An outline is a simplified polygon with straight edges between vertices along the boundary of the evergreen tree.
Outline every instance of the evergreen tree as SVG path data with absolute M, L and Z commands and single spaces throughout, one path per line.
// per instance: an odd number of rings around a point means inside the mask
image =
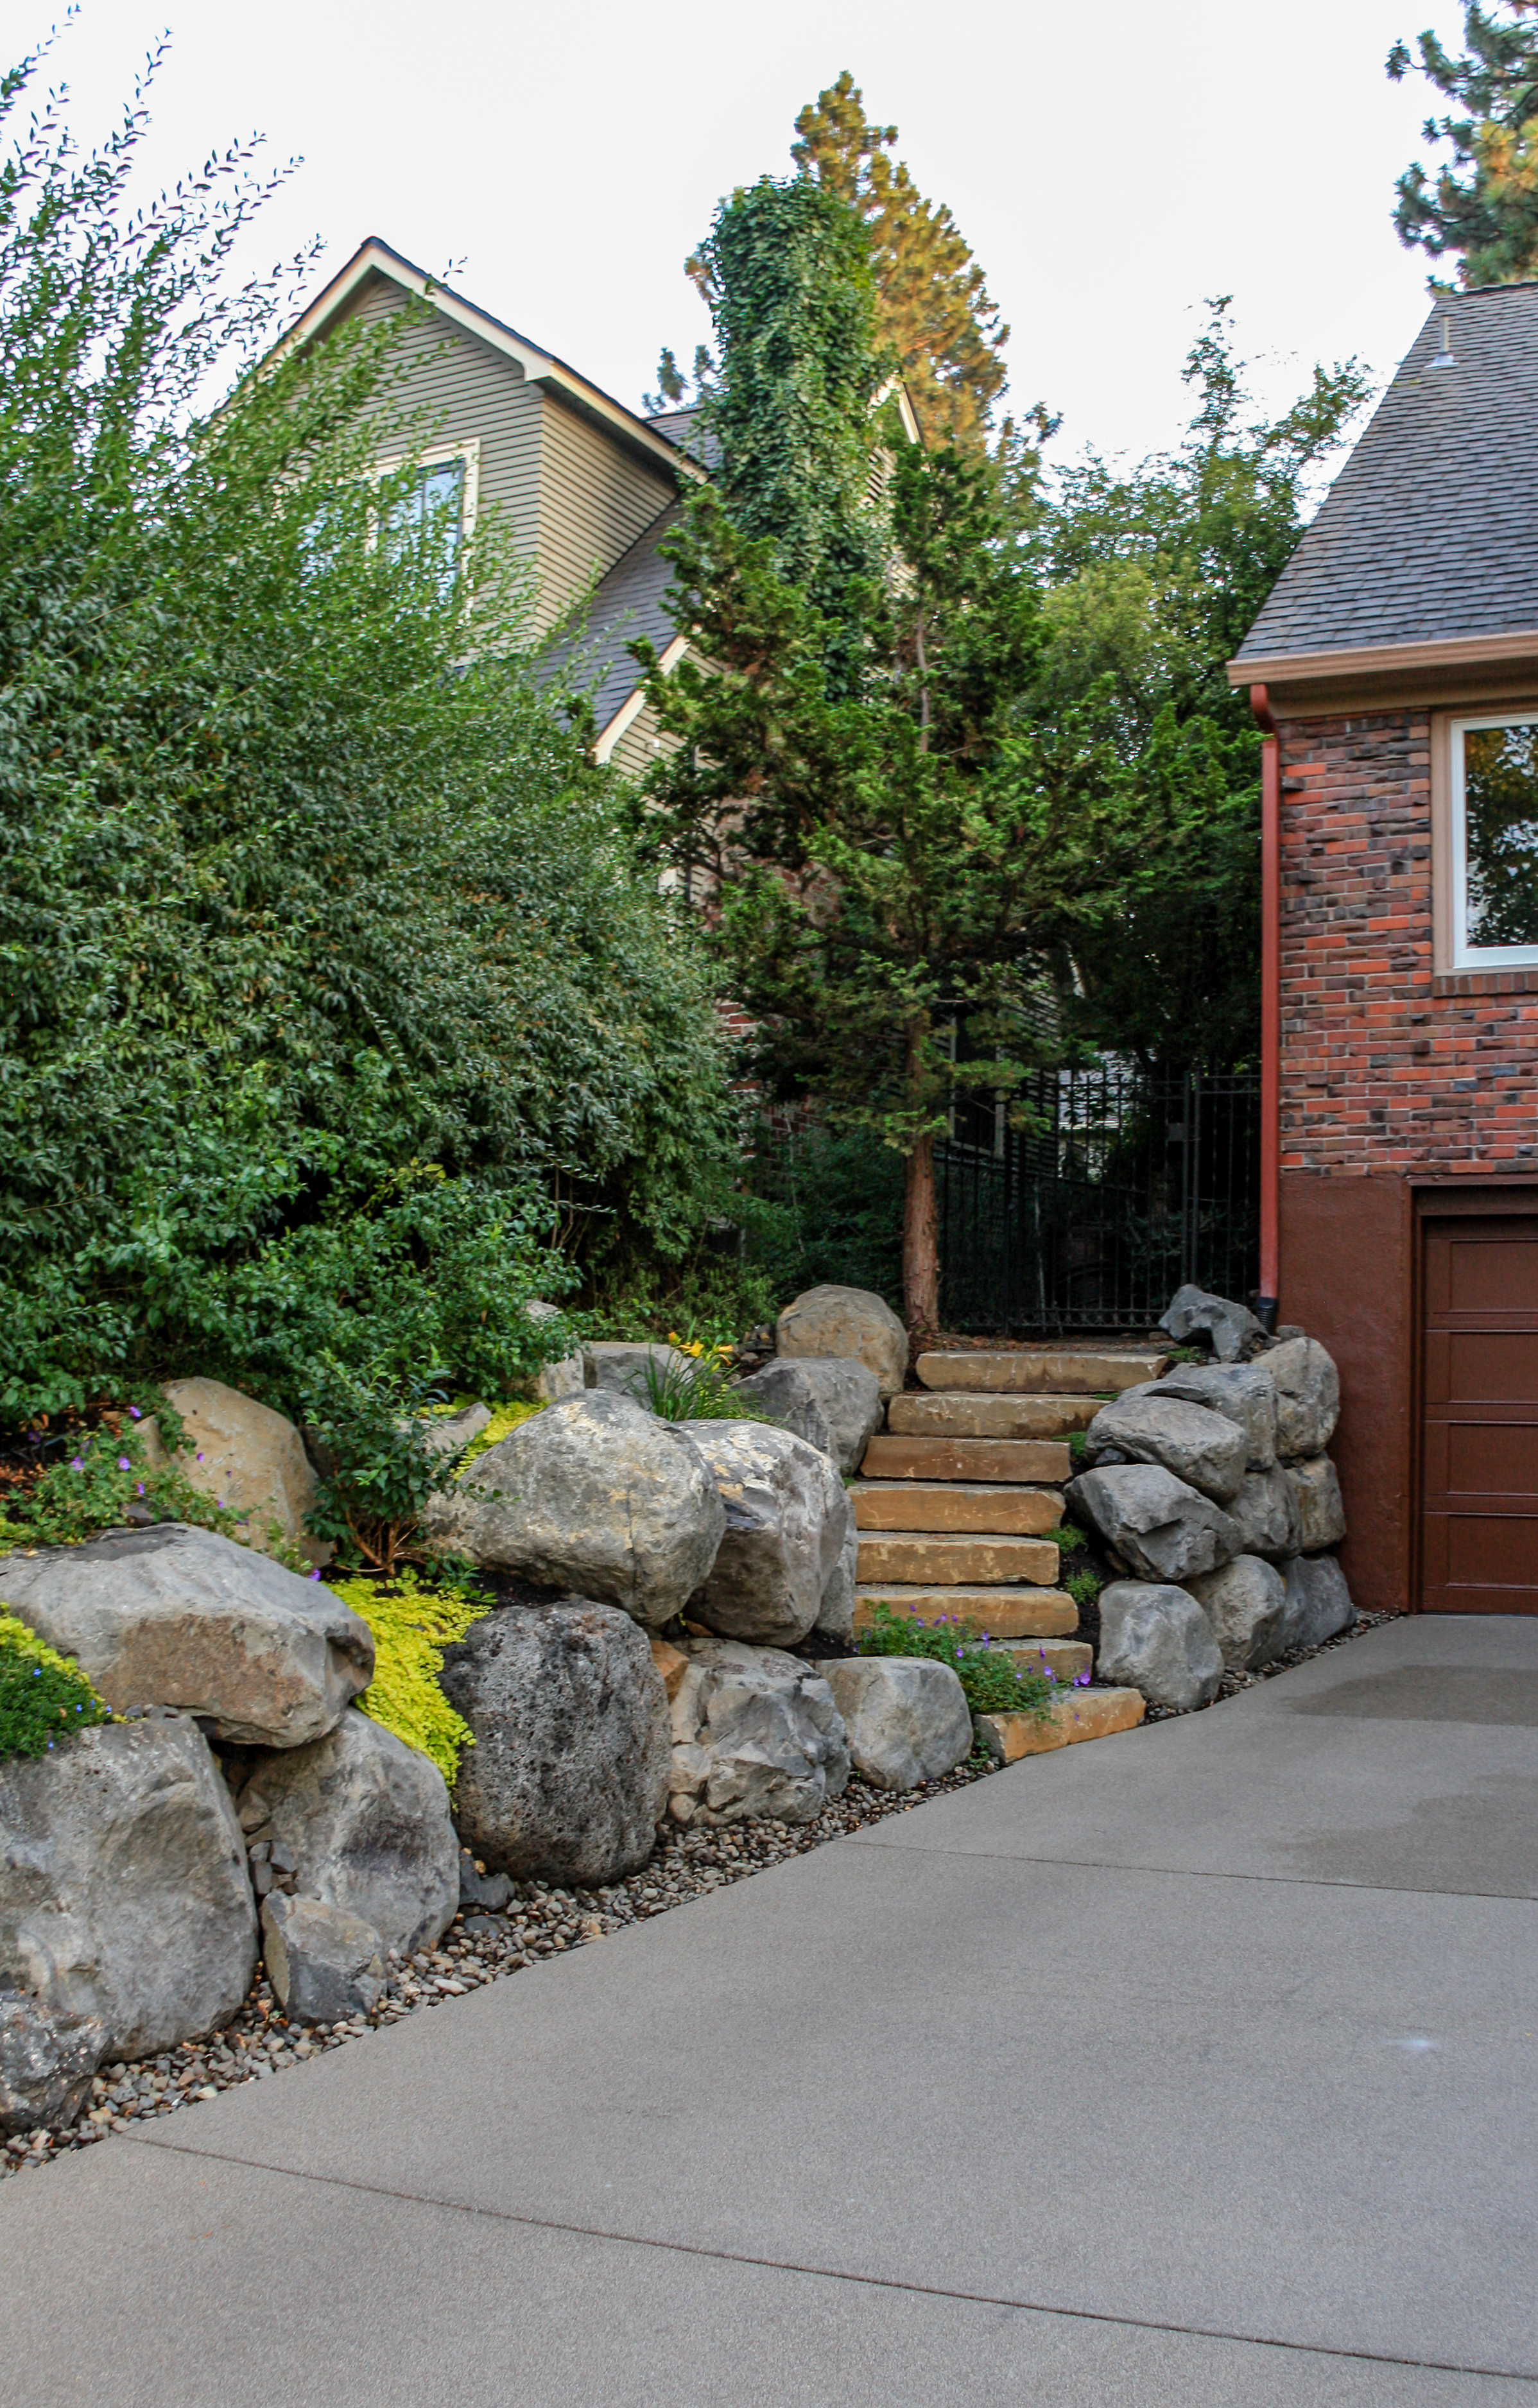
M 1440 165 L 1433 183 L 1417 163 L 1398 178 L 1395 221 L 1401 241 L 1436 258 L 1458 255 L 1459 281 L 1467 288 L 1538 277 L 1538 0 L 1503 0 L 1500 9 L 1486 10 L 1471 0 L 1464 21 L 1465 53 L 1454 57 L 1430 30 L 1419 36 L 1415 58 L 1403 40 L 1395 43 L 1386 64 L 1388 77 L 1398 82 L 1414 66 L 1455 107 L 1447 115 L 1427 119 L 1422 136 L 1429 145 L 1451 144 L 1452 160 Z

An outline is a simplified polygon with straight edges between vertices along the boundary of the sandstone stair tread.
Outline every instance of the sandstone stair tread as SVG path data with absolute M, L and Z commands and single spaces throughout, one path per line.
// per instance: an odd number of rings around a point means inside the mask
M 914 1369 L 923 1388 L 941 1391 L 1103 1398 L 1158 1377 L 1169 1362 L 1167 1350 L 1110 1348 L 1092 1351 L 1043 1347 L 1003 1350 L 935 1350 L 920 1354 Z
M 964 1391 L 936 1394 L 921 1391 L 904 1391 L 891 1398 L 887 1412 L 888 1431 L 903 1439 L 967 1439 L 1026 1441 L 1056 1440 L 1088 1426 L 1105 1399 L 1101 1395 L 1082 1396 Z
M 913 1534 L 978 1534 L 1039 1536 L 1056 1528 L 1062 1518 L 1062 1500 L 1055 1491 L 1021 1485 L 962 1483 L 861 1482 L 853 1484 L 850 1493 L 859 1531 Z
M 854 1620 L 856 1632 L 870 1624 L 878 1602 L 925 1622 L 958 1617 L 996 1639 L 1033 1639 L 1071 1636 L 1078 1628 L 1078 1609 L 1067 1592 L 1048 1587 L 938 1585 L 878 1581 L 857 1586 Z
M 999 1484 L 1013 1483 L 1065 1482 L 1071 1476 L 1071 1452 L 1063 1440 L 956 1437 L 948 1438 L 905 1438 L 883 1432 L 870 1439 L 860 1467 L 863 1478 L 879 1480 L 968 1481 Z
M 1054 1541 L 1033 1537 L 953 1533 L 863 1532 L 859 1539 L 857 1578 L 862 1583 L 876 1579 L 982 1584 L 1017 1581 L 1056 1584 L 1059 1569 L 1059 1550 Z

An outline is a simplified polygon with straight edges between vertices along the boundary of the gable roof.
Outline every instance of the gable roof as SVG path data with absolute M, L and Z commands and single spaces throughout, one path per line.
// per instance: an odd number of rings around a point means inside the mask
M 1538 620 L 1538 281 L 1439 295 L 1425 325 L 1229 666 L 1232 681 L 1344 669 L 1347 656 L 1363 666 L 1503 654 L 1534 649 Z
M 548 654 L 547 675 L 571 670 L 580 685 L 590 686 L 597 737 L 596 756 L 604 760 L 640 708 L 640 670 L 627 647 L 642 636 L 651 641 L 667 668 L 683 649 L 683 641 L 666 609 L 664 598 L 671 577 L 671 564 L 660 554 L 660 545 L 681 522 L 681 509 L 672 505 L 655 520 L 603 578 L 570 634 Z
M 639 415 L 559 359 L 427 273 L 377 237 L 369 237 L 288 330 L 278 347 L 279 351 L 319 337 L 372 275 L 379 275 L 429 303 L 446 318 L 516 362 L 528 380 L 673 476 L 697 478 L 702 474 L 691 458 Z

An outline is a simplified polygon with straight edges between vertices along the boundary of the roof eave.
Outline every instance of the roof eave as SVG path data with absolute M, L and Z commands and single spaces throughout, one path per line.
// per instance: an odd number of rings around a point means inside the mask
M 1538 661 L 1538 628 L 1486 635 L 1275 653 L 1239 654 L 1226 665 L 1229 686 L 1352 683 L 1381 677 L 1399 679 L 1420 672 L 1430 675 Z

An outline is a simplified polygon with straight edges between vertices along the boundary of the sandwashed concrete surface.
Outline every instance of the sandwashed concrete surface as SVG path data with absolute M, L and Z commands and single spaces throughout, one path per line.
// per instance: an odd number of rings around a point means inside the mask
M 0 2403 L 243 2408 L 272 2398 L 340 2404 L 435 2394 L 479 2403 L 972 2402 L 1005 2397 L 1071 2408 L 1440 2408 L 1538 2399 L 1538 1625 L 1420 1621 L 1389 1627 L 1208 1712 L 1049 1756 L 274 2079 L 6 2185 L 0 2201 L 5 2294 Z

